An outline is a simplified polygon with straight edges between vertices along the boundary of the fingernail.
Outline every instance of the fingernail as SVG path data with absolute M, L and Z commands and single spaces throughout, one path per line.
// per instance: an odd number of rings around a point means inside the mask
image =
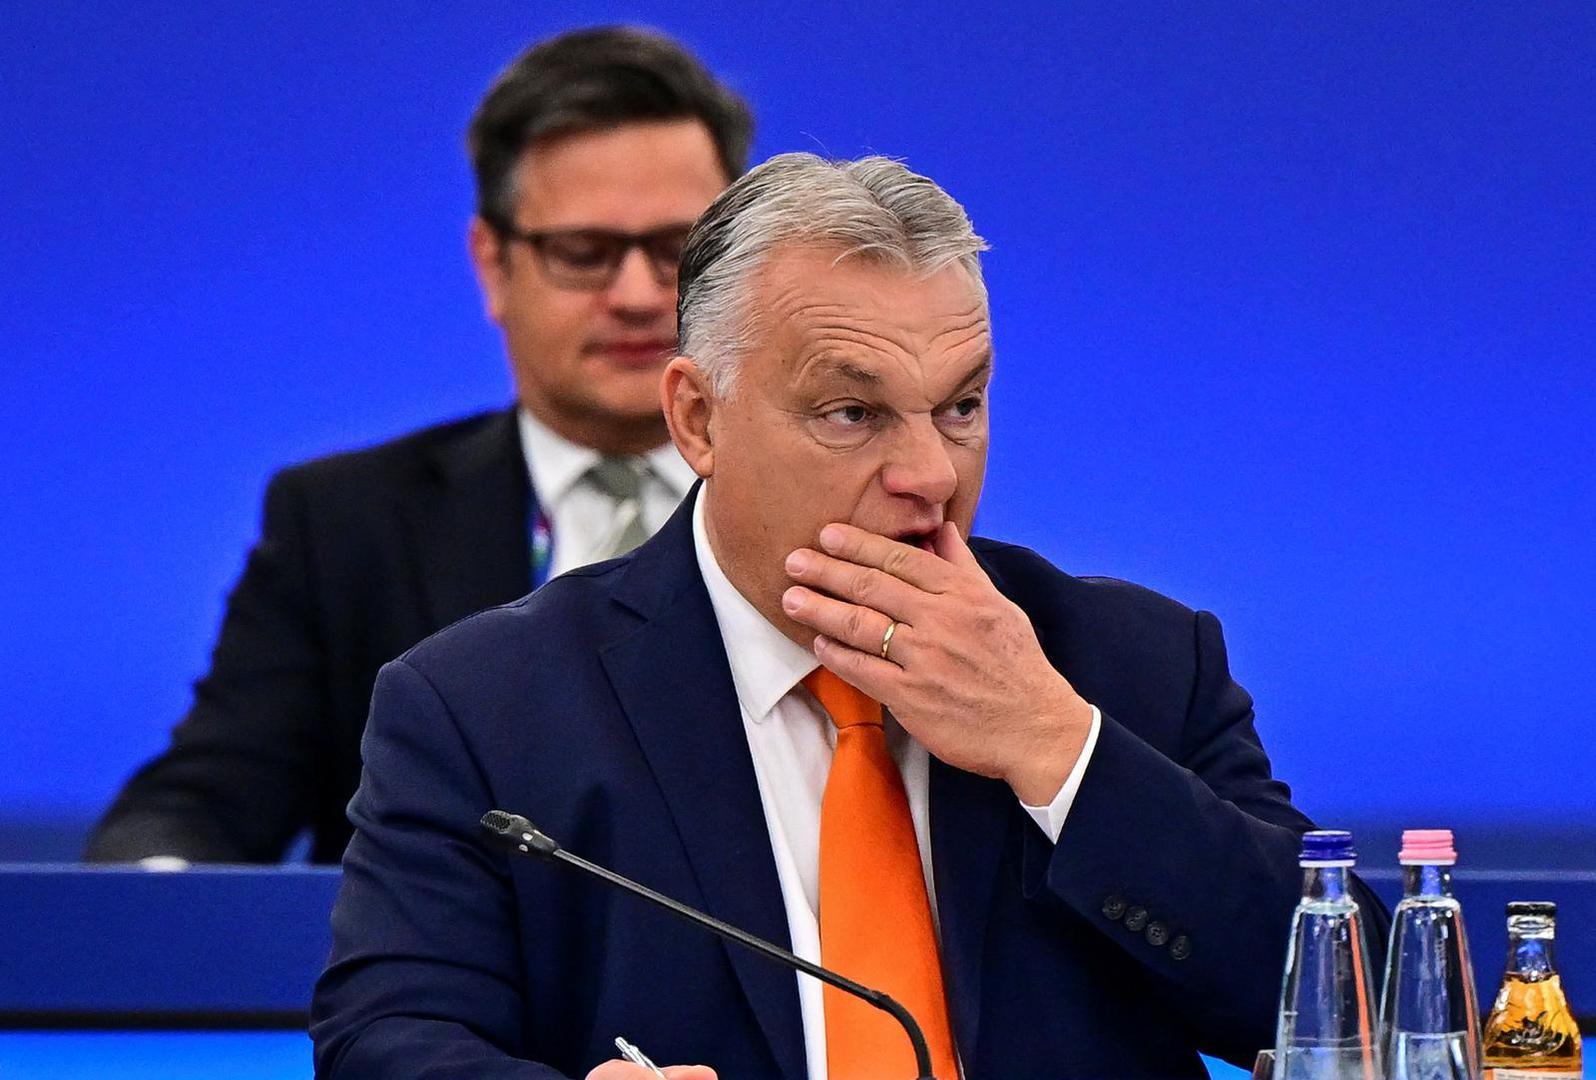
M 798 588 L 788 588 L 783 594 L 782 601 L 783 609 L 790 614 L 796 612 L 801 607 L 802 597 Z
M 842 530 L 834 525 L 828 525 L 821 530 L 819 537 L 823 546 L 830 550 L 834 550 L 841 545 L 843 539 Z
M 810 560 L 808 554 L 802 550 L 795 550 L 786 558 L 785 565 L 788 572 L 795 573 L 802 572 L 810 566 Z

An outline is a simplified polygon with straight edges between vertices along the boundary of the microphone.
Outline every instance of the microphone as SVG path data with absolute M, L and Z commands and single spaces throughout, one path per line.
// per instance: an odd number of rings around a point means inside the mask
M 718 935 L 788 967 L 793 968 L 852 995 L 893 1016 L 905 1030 L 913 1047 L 919 1075 L 918 1080 L 934 1080 L 927 1043 L 919 1026 L 907 1009 L 884 992 L 873 990 L 808 961 L 776 945 L 657 892 L 630 879 L 564 850 L 556 841 L 536 828 L 527 818 L 501 810 L 491 810 L 480 819 L 480 828 L 494 845 L 511 854 L 563 862 L 651 902 Z

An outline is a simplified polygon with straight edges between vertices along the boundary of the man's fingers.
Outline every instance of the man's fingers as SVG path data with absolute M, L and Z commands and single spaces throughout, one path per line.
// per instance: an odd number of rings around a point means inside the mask
M 945 561 L 954 566 L 980 570 L 980 565 L 955 524 L 949 521 L 942 524 L 934 539 L 934 547 L 937 555 Z
M 842 560 L 878 569 L 924 591 L 938 593 L 945 591 L 950 582 L 950 568 L 946 562 L 931 552 L 843 523 L 832 523 L 821 529 L 820 542 L 825 552 Z
M 873 699 L 884 704 L 897 700 L 897 693 L 903 673 L 900 667 L 875 655 L 839 642 L 822 634 L 815 639 L 813 651 L 824 666 Z
M 645 1080 L 649 1075 L 648 1071 L 642 1067 L 623 1059 L 612 1059 L 603 1062 L 590 1071 L 584 1080 Z
M 803 586 L 792 586 L 783 595 L 783 609 L 791 618 L 831 638 L 868 654 L 879 656 L 888 627 L 897 621 L 879 611 L 832 598 Z M 892 650 L 908 648 L 903 640 L 908 624 L 900 622 L 893 632 Z M 896 659 L 901 661 L 902 653 L 898 652 Z
M 918 601 L 925 599 L 925 592 L 882 570 L 845 561 L 808 548 L 801 548 L 791 554 L 786 561 L 786 569 L 794 581 L 842 600 L 878 611 L 890 619 L 913 621 L 919 610 Z
M 666 1066 L 661 1068 L 668 1080 L 717 1080 L 717 1075 L 714 1069 L 708 1066 L 700 1065 L 679 1065 L 677 1066 Z
M 612 1059 L 602 1063 L 587 1074 L 586 1080 L 654 1080 L 654 1073 L 646 1067 L 621 1059 Z M 715 1069 L 702 1065 L 676 1065 L 662 1067 L 662 1071 L 669 1080 L 717 1080 Z

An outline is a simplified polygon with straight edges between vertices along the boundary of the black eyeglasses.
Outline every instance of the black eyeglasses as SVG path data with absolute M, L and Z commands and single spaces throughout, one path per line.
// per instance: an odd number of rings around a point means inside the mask
M 640 233 L 587 228 L 541 231 L 520 231 L 502 224 L 495 227 L 502 237 L 526 242 L 537 256 L 544 271 L 555 285 L 571 289 L 596 290 L 607 288 L 615 279 L 626 256 L 636 247 L 644 252 L 655 280 L 661 287 L 674 286 L 678 278 L 678 263 L 691 229 L 691 223 L 679 223 Z

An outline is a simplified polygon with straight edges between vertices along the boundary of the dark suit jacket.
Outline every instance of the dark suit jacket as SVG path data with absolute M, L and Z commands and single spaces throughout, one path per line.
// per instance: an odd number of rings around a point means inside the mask
M 661 533 L 631 556 L 569 573 L 514 604 L 468 618 L 385 667 L 377 682 L 341 892 L 333 914 L 334 950 L 311 1009 L 319 1078 L 538 1078 L 585 1075 L 625 1034 L 661 1063 L 709 1063 L 731 1080 L 805 1075 L 796 975 L 564 868 L 492 854 L 478 842 L 477 819 L 491 807 L 525 813 L 569 849 L 778 943 L 789 942 L 782 897 L 727 660 L 693 553 L 689 500 Z M 997 585 L 1029 613 L 1050 659 L 1105 716 L 1099 742 L 1057 846 L 1050 844 L 1005 785 L 931 762 L 930 809 L 934 875 L 954 1036 L 969 1078 L 1202 1076 L 1199 1048 L 1244 1063 L 1271 1041 L 1290 913 L 1299 891 L 1298 833 L 1310 826 L 1271 771 L 1253 728 L 1250 697 L 1229 678 L 1218 622 L 1131 584 L 1068 577 L 1027 549 L 980 540 L 972 545 Z
M 311 829 L 313 861 L 337 862 L 350 835 L 345 808 L 360 778 L 359 742 L 378 668 L 429 634 L 472 612 L 525 595 L 531 585 L 528 528 L 530 489 L 513 411 L 506 410 L 426 429 L 377 447 L 310 462 L 281 472 L 268 484 L 260 539 L 229 599 L 209 672 L 196 684 L 193 707 L 173 733 L 171 746 L 132 777 L 93 834 L 86 857 L 115 862 L 171 852 L 194 860 L 277 861 L 298 831 Z

